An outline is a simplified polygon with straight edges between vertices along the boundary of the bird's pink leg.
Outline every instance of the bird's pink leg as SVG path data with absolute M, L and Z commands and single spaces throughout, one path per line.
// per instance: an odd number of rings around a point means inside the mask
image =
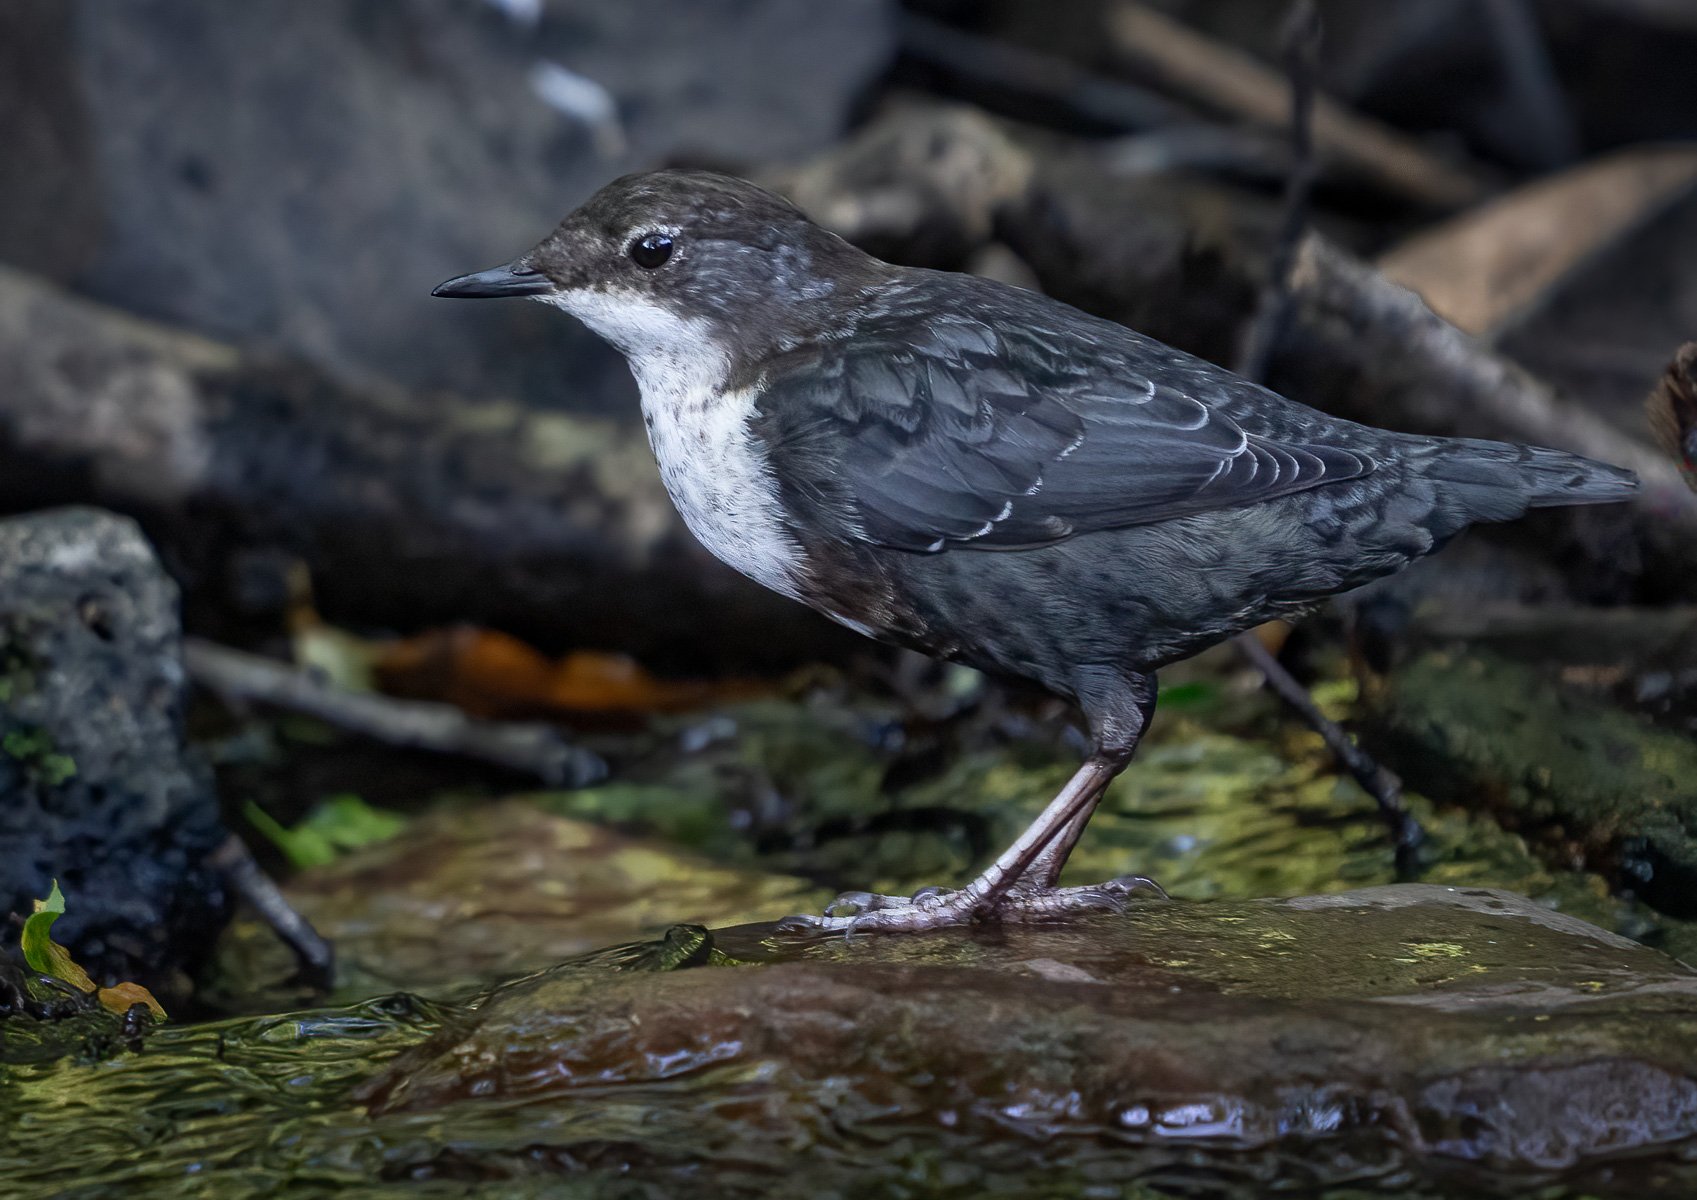
M 1099 885 L 1061 889 L 1054 887 L 1060 871 L 1109 784 L 1129 763 L 1153 706 L 1153 679 L 1134 693 L 1138 704 L 1115 707 L 1120 720 L 1101 723 L 1097 748 L 1030 826 L 979 876 L 959 890 L 925 889 L 910 897 L 849 893 L 839 897 L 823 917 L 803 916 L 788 918 L 786 929 L 838 931 L 915 931 L 963 924 L 978 920 L 1038 919 L 1077 911 L 1119 909 L 1129 893 L 1144 887 L 1160 893 L 1160 887 L 1142 876 L 1128 876 Z
M 953 891 L 929 889 L 910 897 L 881 896 L 865 893 L 848 893 L 837 898 L 828 911 L 854 909 L 854 915 L 796 916 L 784 922 L 787 928 L 835 930 L 918 930 L 965 923 L 977 917 L 992 915 L 1048 846 L 1077 822 L 1081 830 L 1109 782 L 1123 767 L 1124 761 L 1097 754 L 1088 759 L 1034 821 L 985 871 L 964 887 Z

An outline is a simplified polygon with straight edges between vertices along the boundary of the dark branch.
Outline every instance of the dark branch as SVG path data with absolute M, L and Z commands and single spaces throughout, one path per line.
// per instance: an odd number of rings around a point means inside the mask
M 508 723 L 477 720 L 450 705 L 353 692 L 331 686 L 310 673 L 265 658 L 190 638 L 184 640 L 184 660 L 194 681 L 228 700 L 250 701 L 311 715 L 340 728 L 393 745 L 471 757 L 534 776 L 551 786 L 582 787 L 604 778 L 606 766 L 596 754 L 570 744 L 556 727 L 540 723 Z
M 1291 277 L 1309 222 L 1309 202 L 1317 170 L 1312 127 L 1322 35 L 1321 23 L 1314 0 L 1295 0 L 1286 22 L 1282 46 L 1290 80 L 1290 132 L 1292 155 L 1275 246 L 1253 317 L 1244 337 L 1237 366 L 1238 373 L 1258 382 L 1264 378 L 1271 353 L 1290 319 L 1293 307 Z M 1261 672 L 1277 696 L 1320 736 L 1334 757 L 1374 799 L 1391 831 L 1399 869 L 1407 874 L 1413 866 L 1413 851 L 1424 838 L 1420 825 L 1404 806 L 1400 780 L 1368 755 L 1347 732 L 1320 711 L 1304 688 L 1251 631 L 1234 639 L 1239 653 Z
M 262 870 L 240 838 L 232 833 L 208 859 L 208 864 L 221 873 L 230 890 L 249 904 L 296 956 L 299 980 L 316 990 L 328 991 L 334 984 L 334 953 L 332 945 L 292 906 L 273 880 Z
M 1258 382 L 1264 379 L 1272 349 L 1289 323 L 1292 307 L 1291 277 L 1302 240 L 1310 224 L 1310 200 L 1318 169 L 1313 138 L 1313 115 L 1322 38 L 1322 24 L 1313 0 L 1296 0 L 1287 19 L 1283 39 L 1284 56 L 1290 80 L 1290 127 L 1291 161 L 1285 184 L 1281 218 L 1275 247 L 1253 319 L 1246 330 L 1236 366 L 1238 373 Z

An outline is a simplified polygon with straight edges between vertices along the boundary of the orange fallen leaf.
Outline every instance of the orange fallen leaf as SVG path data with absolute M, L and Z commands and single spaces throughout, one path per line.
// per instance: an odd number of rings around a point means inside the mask
M 762 688 L 748 681 L 675 681 L 656 678 L 628 656 L 580 650 L 555 661 L 515 638 L 498 632 L 469 628 L 433 631 L 379 648 L 373 670 L 383 689 L 394 694 L 445 701 L 483 717 L 510 717 L 531 714 L 640 714 L 681 711 L 724 700 L 748 697 Z
M 491 718 L 563 715 L 629 717 L 685 710 L 760 693 L 765 687 L 749 681 L 671 681 L 655 677 L 626 655 L 580 650 L 555 661 L 510 635 L 469 627 L 433 630 L 411 638 L 392 641 L 366 641 L 325 622 L 314 606 L 311 579 L 303 563 L 294 563 L 288 574 L 290 601 L 288 623 L 297 661 L 351 690 L 376 689 L 397 696 L 450 703 L 471 714 Z

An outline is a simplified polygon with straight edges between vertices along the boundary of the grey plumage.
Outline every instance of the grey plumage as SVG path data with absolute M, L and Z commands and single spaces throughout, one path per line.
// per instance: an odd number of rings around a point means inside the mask
M 1509 520 L 1534 507 L 1619 501 L 1637 487 L 1631 473 L 1556 450 L 1399 434 L 1333 418 L 1136 333 L 1032 292 L 962 275 L 892 267 L 819 228 L 785 200 L 737 179 L 669 170 L 615 180 L 513 264 L 441 284 L 438 295 L 532 295 L 572 311 L 626 354 L 642 387 L 644 412 L 667 485 L 691 529 L 731 565 L 869 635 L 1041 685 L 1078 703 L 1091 728 L 1093 755 L 1029 829 L 973 883 L 945 897 L 855 897 L 861 914 L 813 924 L 913 930 L 983 917 L 1118 905 L 1133 883 L 1059 890 L 1058 872 L 1107 784 L 1129 760 L 1154 710 L 1154 670 L 1247 628 L 1403 568 L 1476 522 Z
M 1073 688 L 1049 665 L 1081 657 L 1148 671 L 1255 624 L 1400 569 L 1475 522 L 1513 519 L 1531 507 L 1619 500 L 1636 486 L 1630 473 L 1558 451 L 1393 433 L 1330 417 L 1136 333 L 1029 292 L 965 276 L 892 268 L 892 276 L 855 308 L 851 332 L 770 357 L 759 372 L 759 432 L 804 545 L 835 565 L 821 580 L 814 599 L 832 611 L 878 611 L 872 626 L 897 641 L 996 671 L 1031 676 L 1070 696 Z

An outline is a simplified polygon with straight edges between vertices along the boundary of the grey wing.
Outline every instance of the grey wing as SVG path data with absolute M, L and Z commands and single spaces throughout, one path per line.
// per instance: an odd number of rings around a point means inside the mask
M 963 319 L 944 322 L 911 339 L 860 337 L 809 361 L 805 372 L 779 367 L 769 374 L 760 403 L 769 442 L 786 478 L 832 511 L 838 525 L 870 543 L 933 553 L 953 547 L 1008 549 L 1046 544 L 1092 531 L 1153 523 L 1208 510 L 1240 506 L 1367 474 L 1374 464 L 1361 450 L 1250 434 L 1208 392 L 1211 386 L 1253 388 L 1225 372 L 1157 346 L 1140 365 L 1137 355 L 1090 340 L 1056 349 L 1051 340 Z

